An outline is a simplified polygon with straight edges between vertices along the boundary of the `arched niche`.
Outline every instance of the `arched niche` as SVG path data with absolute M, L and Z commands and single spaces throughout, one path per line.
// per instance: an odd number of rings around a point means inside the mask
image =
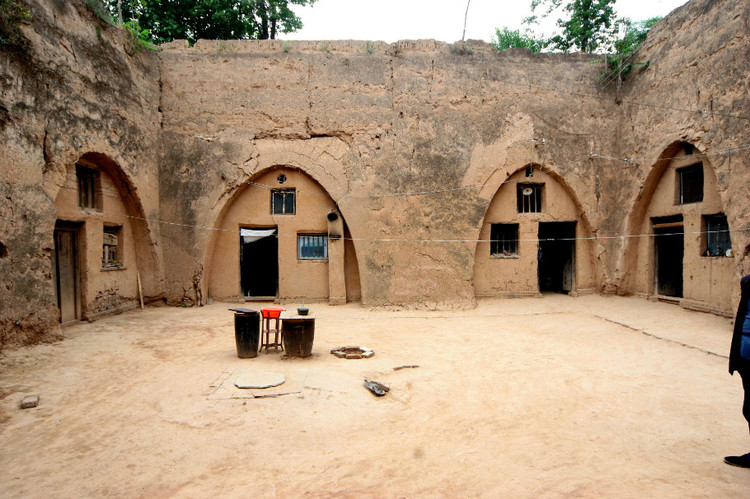
M 477 297 L 539 296 L 544 290 L 574 294 L 594 292 L 596 280 L 590 225 L 573 195 L 559 176 L 538 164 L 531 163 L 513 173 L 499 186 L 487 209 L 479 234 L 479 241 L 476 247 L 473 283 Z
M 628 284 L 638 295 L 682 303 L 684 307 L 729 314 L 734 280 L 734 260 L 728 223 L 717 187 L 716 175 L 709 158 L 689 142 L 675 141 L 666 147 L 653 165 L 629 218 L 630 237 L 626 253 Z
M 147 300 L 158 295 L 159 271 L 154 244 L 147 226 L 141 203 L 132 184 L 117 163 L 103 154 L 92 152 L 83 155 L 66 169 L 64 181 L 55 199 L 56 217 L 55 231 L 54 282 L 62 323 L 68 323 L 83 319 L 92 319 L 136 307 L 141 299 Z
M 258 299 L 328 301 L 336 305 L 359 297 L 359 276 L 354 248 L 344 220 L 333 199 L 320 184 L 300 169 L 287 166 L 273 166 L 260 172 L 236 191 L 223 208 L 216 223 L 207 257 L 208 297 L 219 300 Z

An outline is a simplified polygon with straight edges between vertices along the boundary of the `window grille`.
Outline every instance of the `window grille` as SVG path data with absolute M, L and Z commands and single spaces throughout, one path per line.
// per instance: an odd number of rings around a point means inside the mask
M 328 259 L 328 234 L 298 234 L 298 259 L 302 260 L 313 259 Z
M 272 199 L 271 214 L 287 214 L 292 215 L 296 213 L 296 193 L 295 189 L 281 189 L 277 190 L 272 190 Z
M 76 172 L 78 187 L 78 206 L 82 208 L 99 209 L 98 195 L 98 171 L 88 167 L 76 164 Z
M 517 209 L 518 213 L 537 213 L 542 211 L 542 200 L 543 184 L 518 184 L 517 189 Z
M 490 254 L 494 256 L 514 256 L 518 255 L 518 234 L 519 224 L 491 224 L 490 247 Z
M 704 256 L 731 256 L 732 247 L 727 217 L 723 214 L 718 214 L 714 215 L 708 215 L 704 216 L 705 230 L 705 239 Z
M 686 204 L 699 202 L 703 202 L 703 191 L 704 183 L 703 166 L 701 162 L 700 163 L 677 169 L 677 181 L 678 187 L 677 198 L 677 204 Z

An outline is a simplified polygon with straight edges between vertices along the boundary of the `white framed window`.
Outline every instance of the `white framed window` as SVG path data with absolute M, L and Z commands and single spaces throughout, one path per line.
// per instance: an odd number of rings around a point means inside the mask
M 298 234 L 298 259 L 303 260 L 311 260 L 328 259 L 328 235 L 324 233 L 318 234 Z

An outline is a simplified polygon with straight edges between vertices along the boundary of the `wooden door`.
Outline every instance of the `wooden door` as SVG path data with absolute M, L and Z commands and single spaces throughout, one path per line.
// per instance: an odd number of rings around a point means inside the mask
M 55 263 L 58 306 L 60 310 L 60 320 L 62 324 L 70 323 L 80 320 L 80 302 L 78 256 L 78 232 L 74 229 L 56 229 L 55 234 Z

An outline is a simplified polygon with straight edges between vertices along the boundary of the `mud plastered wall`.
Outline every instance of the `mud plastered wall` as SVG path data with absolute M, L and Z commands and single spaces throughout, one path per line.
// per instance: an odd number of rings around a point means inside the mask
M 599 76 L 606 69 L 599 55 L 535 55 L 515 49 L 498 54 L 486 43 L 446 44 L 429 41 L 400 42 L 390 45 L 373 42 L 200 42 L 193 48 L 176 41 L 161 52 L 163 88 L 164 134 L 161 177 L 175 179 L 175 184 L 162 183 L 162 207 L 188 225 L 212 227 L 226 198 L 265 167 L 290 166 L 307 171 L 331 196 L 342 213 L 353 238 L 360 272 L 362 304 L 431 307 L 471 307 L 477 294 L 471 282 L 480 231 L 489 203 L 509 176 L 530 163 L 539 164 L 555 177 L 579 213 L 583 234 L 593 239 L 585 253 L 592 261 L 586 288 L 610 293 L 654 295 L 654 289 L 638 287 L 631 277 L 647 264 L 634 250 L 658 174 L 658 161 L 675 143 L 688 142 L 710 158 L 736 247 L 734 278 L 746 267 L 747 229 L 747 155 L 730 151 L 747 144 L 747 60 L 747 6 L 726 2 L 696 1 L 683 6 L 661 23 L 634 59 L 643 62 L 620 84 L 605 85 Z M 177 265 L 167 273 L 175 280 L 166 290 L 176 300 L 185 300 L 190 287 L 205 291 L 204 275 L 210 238 L 206 230 L 174 228 L 175 249 L 192 265 Z M 735 285 L 728 282 L 707 309 L 729 312 L 726 289 Z M 685 267 L 686 279 L 702 280 L 706 269 Z
M 54 337 L 59 328 L 60 313 L 57 306 L 54 262 L 56 221 L 72 217 L 56 212 L 55 203 L 77 161 L 85 155 L 92 156 L 117 183 L 124 194 L 123 201 L 143 218 L 159 219 L 158 181 L 159 85 L 158 65 L 155 55 L 137 49 L 123 31 L 98 19 L 84 3 L 77 1 L 49 0 L 29 3 L 29 22 L 19 26 L 28 43 L 18 46 L 0 45 L 0 135 L 2 139 L 0 150 L 0 237 L 3 250 L 0 257 L 0 343 L 26 343 Z M 163 287 L 157 247 L 158 228 L 140 220 L 136 239 L 128 244 L 138 244 L 142 262 L 143 288 L 146 297 L 159 297 Z M 93 283 L 81 308 L 93 314 L 121 305 L 119 296 L 103 305 L 96 302 L 113 283 Z M 94 256 L 101 261 L 101 250 L 92 249 Z M 131 301 L 138 293 L 128 289 Z
M 555 180 L 590 247 L 575 255 L 591 259 L 582 283 L 590 291 L 653 296 L 653 289 L 641 288 L 633 277 L 647 266 L 634 240 L 648 223 L 649 209 L 670 158 L 685 142 L 707 158 L 732 233 L 734 278 L 748 271 L 748 121 L 748 5 L 729 1 L 696 0 L 677 10 L 656 26 L 635 59 L 650 64 L 636 67 L 618 89 L 597 79 L 604 68 L 599 56 L 550 54 L 537 56 L 518 49 L 498 53 L 484 43 L 401 42 L 389 45 L 377 42 L 200 41 L 194 48 L 181 41 L 164 46 L 158 56 L 137 50 L 127 35 L 95 17 L 83 1 L 41 0 L 31 2 L 32 22 L 22 28 L 30 43 L 23 51 L 2 47 L 1 153 L 0 242 L 1 303 L 0 318 L 4 341 L 35 341 L 55 331 L 58 319 L 52 261 L 57 198 L 77 160 L 94 158 L 114 181 L 133 219 L 146 298 L 164 296 L 173 303 L 198 304 L 208 299 L 215 230 L 239 192 L 268 171 L 284 168 L 305 172 L 333 201 L 344 219 L 346 295 L 368 306 L 471 307 L 477 295 L 475 269 L 488 209 L 513 175 L 533 163 Z M 723 289 L 703 306 L 727 314 L 733 307 L 724 297 L 736 294 L 734 281 L 714 284 Z M 698 265 L 685 268 L 686 279 L 705 279 Z M 132 274 L 121 297 L 133 302 Z M 514 294 L 495 275 L 493 288 Z M 107 313 L 89 300 L 83 307 Z
M 363 305 L 466 307 L 475 303 L 472 279 L 477 241 L 486 209 L 496 192 L 483 190 L 493 178 L 503 180 L 528 163 L 537 162 L 564 177 L 579 206 L 596 215 L 600 205 L 587 156 L 592 149 L 614 154 L 617 111 L 615 103 L 560 92 L 561 87 L 597 95 L 595 55 L 536 55 L 514 50 L 497 54 L 491 46 L 481 43 L 453 46 L 432 41 L 402 42 L 393 45 L 365 42 L 198 42 L 194 48 L 175 42 L 162 50 L 164 137 L 161 162 L 162 208 L 187 225 L 212 228 L 227 197 L 265 168 L 275 166 L 298 167 L 312 176 L 336 201 L 354 241 L 359 268 Z M 211 231 L 174 227 L 174 249 L 193 264 L 169 266 L 168 294 L 182 300 L 185 284 L 202 275 Z
M 654 203 L 653 195 L 672 158 L 681 154 L 679 142 L 684 141 L 694 146 L 692 155 L 713 171 L 706 173 L 707 183 L 715 181 L 722 211 L 726 214 L 730 229 L 734 256 L 731 273 L 720 269 L 715 275 L 724 275 L 719 290 L 704 269 L 709 265 L 704 258 L 684 271 L 686 283 L 701 276 L 705 284 L 693 281 L 692 285 L 704 288 L 703 294 L 709 309 L 731 314 L 739 295 L 738 278 L 750 271 L 747 255 L 750 250 L 750 171 L 750 73 L 745 63 L 750 55 L 750 44 L 747 36 L 750 19 L 750 3 L 694 1 L 676 10 L 654 27 L 647 40 L 636 55 L 638 61 L 650 63 L 646 69 L 636 69 L 623 86 L 620 124 L 621 152 L 633 160 L 602 163 L 602 167 L 615 172 L 602 187 L 615 195 L 622 206 L 629 206 L 629 217 L 621 217 L 615 209 L 608 210 L 607 221 L 611 231 L 638 234 L 649 206 Z M 615 281 L 622 292 L 649 293 L 635 284 L 636 273 L 643 271 L 647 263 L 637 257 L 638 238 L 629 238 L 623 246 L 608 250 L 607 267 L 614 271 Z M 705 216 L 713 211 L 707 205 L 701 212 Z M 711 290 L 712 297 L 705 298 L 706 290 Z M 674 207 L 671 213 L 680 213 L 679 207 Z M 633 187 L 622 190 L 622 184 Z

